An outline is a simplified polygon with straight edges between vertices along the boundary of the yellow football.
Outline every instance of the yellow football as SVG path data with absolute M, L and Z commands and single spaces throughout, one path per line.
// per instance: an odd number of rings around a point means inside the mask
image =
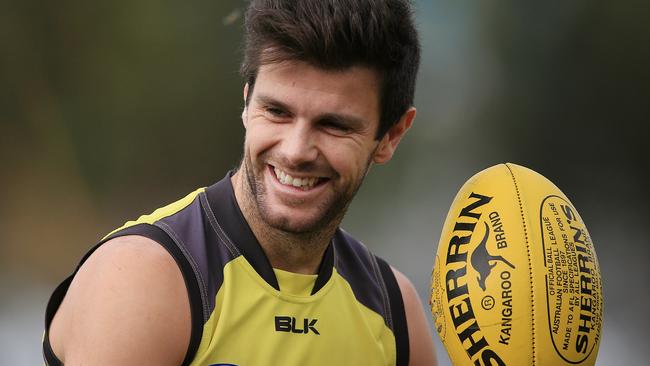
M 454 365 L 527 365 L 546 366 L 569 365 L 594 365 L 601 337 L 603 305 L 600 270 L 591 238 L 578 212 L 565 195 L 549 180 L 530 169 L 510 163 L 496 165 L 480 172 L 467 181 L 454 199 L 442 230 L 432 275 L 430 304 L 437 331 Z

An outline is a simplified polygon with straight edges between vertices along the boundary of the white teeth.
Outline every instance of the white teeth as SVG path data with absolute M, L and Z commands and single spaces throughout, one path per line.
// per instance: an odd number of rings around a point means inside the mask
M 295 178 L 276 167 L 274 167 L 274 171 L 277 178 L 279 182 L 285 185 L 289 185 L 306 190 L 312 188 L 318 180 L 318 177 L 300 178 Z

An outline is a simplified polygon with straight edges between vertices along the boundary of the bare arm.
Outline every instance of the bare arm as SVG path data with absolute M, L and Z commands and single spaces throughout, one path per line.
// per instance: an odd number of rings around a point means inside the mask
M 408 326 L 410 366 L 436 366 L 437 364 L 435 351 L 431 332 L 429 328 L 427 319 L 424 312 L 421 301 L 413 285 L 406 276 L 394 268 L 392 268 L 402 293 Z
M 126 236 L 111 240 L 100 247 L 84 264 L 75 277 L 50 327 L 50 341 L 55 354 L 68 366 L 83 365 L 181 365 L 190 340 L 191 320 L 188 296 L 181 272 L 170 254 L 160 245 L 147 238 L 136 236 Z

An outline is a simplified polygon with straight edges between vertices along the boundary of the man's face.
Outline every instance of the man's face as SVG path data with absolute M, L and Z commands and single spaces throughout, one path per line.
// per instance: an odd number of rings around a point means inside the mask
M 379 118 L 379 82 L 375 72 L 367 68 L 353 67 L 340 71 L 326 71 L 302 62 L 293 61 L 263 66 L 259 69 L 252 95 L 242 116 L 246 130 L 243 165 L 241 171 L 249 191 L 263 221 L 274 228 L 295 233 L 304 233 L 320 229 L 341 218 L 347 206 L 359 187 L 381 143 L 375 139 Z

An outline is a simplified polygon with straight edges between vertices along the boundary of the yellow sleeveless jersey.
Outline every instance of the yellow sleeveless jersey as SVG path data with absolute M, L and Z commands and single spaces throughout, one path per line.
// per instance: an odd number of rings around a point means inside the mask
M 96 248 L 112 238 L 125 235 L 140 235 L 158 242 L 173 256 L 183 275 L 190 300 L 192 331 L 184 365 L 228 365 L 251 366 L 274 365 L 408 365 L 408 332 L 401 294 L 396 280 L 388 264 L 374 255 L 362 244 L 340 229 L 336 233 L 326 251 L 316 275 L 304 275 L 273 269 L 243 216 L 236 202 L 229 175 L 211 187 L 199 189 L 178 201 L 128 223 L 108 235 L 83 258 L 77 270 Z M 53 292 L 46 311 L 46 327 L 43 344 L 44 357 L 47 365 L 62 365 L 50 347 L 47 331 L 76 271 Z

